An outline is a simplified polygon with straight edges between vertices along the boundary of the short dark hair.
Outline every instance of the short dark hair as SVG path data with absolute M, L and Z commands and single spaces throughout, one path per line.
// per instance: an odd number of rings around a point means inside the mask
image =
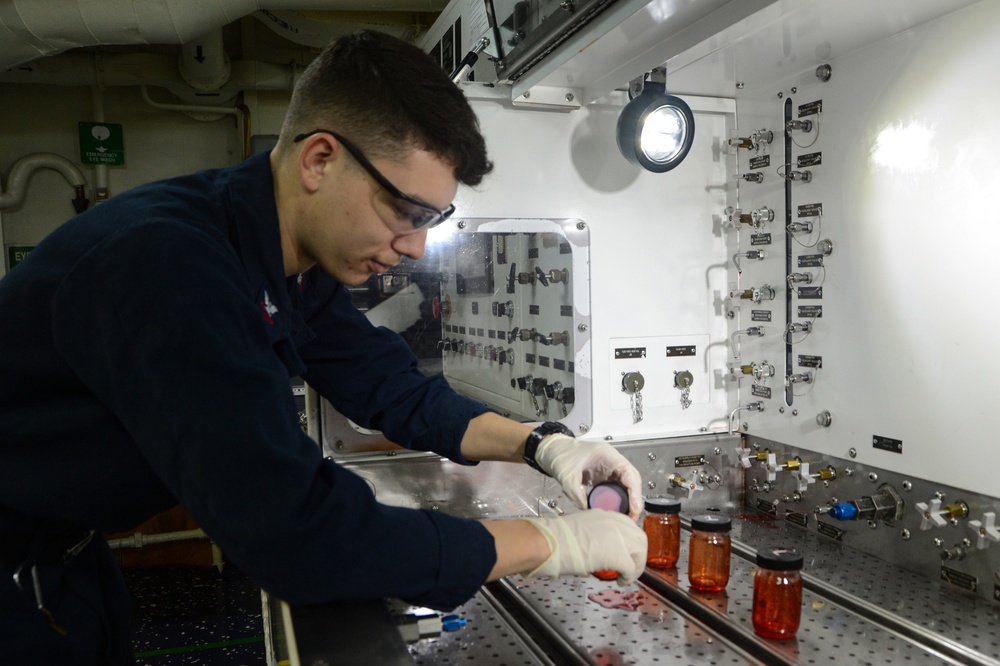
M 333 130 L 342 134 L 373 158 L 394 158 L 403 150 L 423 149 L 440 157 L 453 166 L 456 179 L 467 185 L 477 185 L 492 168 L 477 118 L 463 93 L 433 59 L 417 47 L 385 33 L 371 30 L 362 30 L 340 38 L 328 45 L 305 70 L 295 86 L 282 128 L 277 151 L 289 150 L 294 136 L 320 128 Z

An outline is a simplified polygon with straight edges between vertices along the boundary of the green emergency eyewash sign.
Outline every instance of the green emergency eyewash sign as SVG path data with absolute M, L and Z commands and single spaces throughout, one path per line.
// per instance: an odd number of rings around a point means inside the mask
M 11 269 L 26 258 L 31 250 L 33 250 L 35 246 L 8 245 L 7 247 L 8 255 L 8 269 Z
M 78 122 L 81 164 L 90 165 L 123 166 L 125 163 L 123 129 L 121 124 L 97 122 Z

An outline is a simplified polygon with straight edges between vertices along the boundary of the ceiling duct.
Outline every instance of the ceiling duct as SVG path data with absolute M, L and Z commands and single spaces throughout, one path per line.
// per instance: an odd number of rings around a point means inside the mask
M 209 33 L 257 11 L 321 10 L 343 12 L 439 12 L 447 4 L 444 0 L 278 0 L 94 0 L 0 0 L 0 70 L 23 66 L 35 60 L 80 47 L 107 45 L 183 44 L 197 40 Z

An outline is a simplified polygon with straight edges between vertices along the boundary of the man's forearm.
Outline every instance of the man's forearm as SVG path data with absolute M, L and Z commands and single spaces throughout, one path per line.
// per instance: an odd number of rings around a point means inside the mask
M 466 459 L 472 461 L 493 461 L 522 462 L 524 443 L 532 429 L 531 426 L 517 422 L 494 413 L 484 413 L 472 419 L 469 424 L 461 443 L 461 452 Z
M 489 575 L 488 581 L 494 581 L 504 576 L 519 573 L 529 573 L 543 564 L 551 554 L 550 546 L 544 536 L 530 523 L 524 520 L 493 520 L 482 523 L 493 536 L 497 555 L 497 560 Z

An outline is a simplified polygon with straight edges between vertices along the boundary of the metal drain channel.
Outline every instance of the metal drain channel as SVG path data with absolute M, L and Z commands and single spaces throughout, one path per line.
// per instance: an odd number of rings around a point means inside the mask
M 677 608 L 690 620 L 706 627 L 735 649 L 747 656 L 769 666 L 794 666 L 799 663 L 795 660 L 790 660 L 782 653 L 772 649 L 753 635 L 727 619 L 708 610 L 677 587 L 669 584 L 644 571 L 640 578 L 640 582 Z
M 924 629 L 915 623 L 888 612 L 875 605 L 803 571 L 801 575 L 804 588 L 839 605 L 845 609 L 872 622 L 885 630 L 920 646 L 936 656 L 956 663 L 977 666 L 1000 666 L 1000 661 L 949 639 Z M 731 552 L 750 562 L 756 562 L 756 549 L 733 538 Z M 684 525 L 685 529 L 690 529 L 689 523 Z M 671 601 L 679 602 L 671 596 Z
M 506 596 L 513 593 L 508 588 L 513 587 L 504 579 L 498 582 L 486 585 L 480 589 L 479 594 L 509 627 L 532 653 L 540 666 L 556 666 L 538 643 L 511 614 L 494 592 L 497 587 L 506 588 L 500 593 Z M 571 644 L 567 644 L 564 638 L 551 631 L 546 631 L 545 635 L 548 640 L 559 645 L 561 656 L 575 657 L 577 663 L 590 665 L 591 661 L 579 661 L 580 657 L 574 652 L 570 650 Z M 538 613 L 525 605 L 518 604 L 518 610 L 530 614 L 533 625 L 541 629 L 551 627 L 546 623 L 540 623 Z
M 677 602 L 670 605 L 671 610 L 690 624 L 699 628 L 708 635 L 713 636 L 722 644 L 750 663 L 771 666 L 795 664 L 758 642 L 741 635 L 734 642 L 733 635 L 744 633 L 737 629 L 734 633 L 732 625 L 708 616 L 689 600 L 685 603 L 680 603 L 681 599 L 676 599 L 677 593 L 669 593 L 669 588 L 645 573 L 639 578 L 647 592 L 660 599 L 662 603 Z M 593 662 L 583 646 L 575 642 L 563 633 L 553 619 L 538 611 L 518 588 L 507 577 L 483 587 L 482 592 L 491 598 L 490 602 L 502 606 L 508 604 L 515 607 L 518 612 L 523 614 L 521 620 L 526 621 L 549 642 L 558 653 L 560 666 L 593 666 Z M 529 635 L 524 641 L 537 645 Z M 513 620 L 516 626 L 519 621 Z
M 537 611 L 506 577 L 482 588 L 483 593 L 489 595 L 491 603 L 500 608 L 504 608 L 506 603 L 514 607 L 558 652 L 562 659 L 559 663 L 568 666 L 574 665 L 587 666 L 592 666 L 592 662 L 582 647 L 577 645 L 567 637 L 542 614 Z M 512 626 L 521 626 L 517 621 L 513 619 Z M 534 640 L 529 637 L 528 640 L 535 645 Z

